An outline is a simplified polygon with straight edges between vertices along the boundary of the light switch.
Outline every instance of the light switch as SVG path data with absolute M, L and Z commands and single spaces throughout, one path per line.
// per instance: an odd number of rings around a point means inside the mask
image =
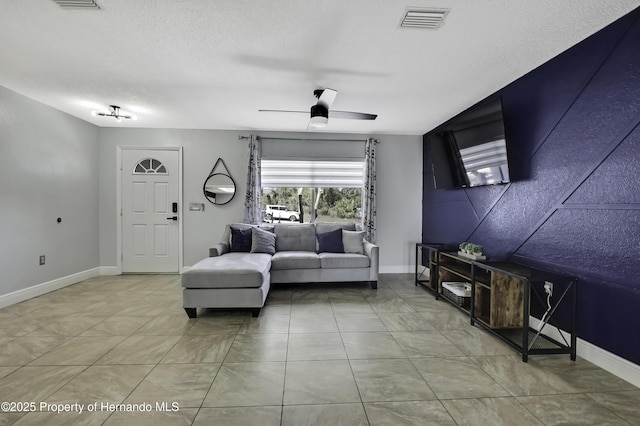
M 202 203 L 189 203 L 189 210 L 192 211 L 204 211 L 204 204 Z

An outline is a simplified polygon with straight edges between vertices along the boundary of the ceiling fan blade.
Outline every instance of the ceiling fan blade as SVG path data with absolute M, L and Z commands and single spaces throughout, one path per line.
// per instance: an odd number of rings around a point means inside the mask
M 288 110 L 280 110 L 264 109 L 260 109 L 257 111 L 262 112 L 268 112 L 287 113 L 300 113 L 304 114 L 309 115 L 309 111 Z
M 323 90 L 319 97 L 317 103 L 324 106 L 329 110 L 334 101 L 337 94 L 337 90 L 327 88 Z
M 343 111 L 329 110 L 329 117 L 334 118 L 350 119 L 363 120 L 374 120 L 377 118 L 377 114 L 362 113 L 360 112 Z

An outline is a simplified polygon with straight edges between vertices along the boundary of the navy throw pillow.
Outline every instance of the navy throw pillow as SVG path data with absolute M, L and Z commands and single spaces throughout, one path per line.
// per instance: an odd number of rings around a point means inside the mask
M 317 234 L 318 244 L 319 245 L 318 252 L 320 253 L 324 252 L 335 253 L 344 253 L 344 250 L 342 234 L 342 228 L 337 229 L 332 231 Z
M 239 228 L 231 227 L 231 243 L 230 252 L 250 252 L 252 244 L 252 228 Z

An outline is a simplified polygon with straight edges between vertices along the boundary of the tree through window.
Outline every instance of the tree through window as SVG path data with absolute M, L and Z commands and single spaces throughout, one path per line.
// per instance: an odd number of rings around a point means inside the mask
M 317 222 L 360 222 L 361 216 L 363 177 L 363 163 L 359 161 L 288 160 L 266 160 L 262 159 L 262 207 L 265 217 L 270 221 L 280 221 L 297 216 L 300 222 L 308 223 Z M 286 209 L 285 214 L 278 212 L 282 208 Z

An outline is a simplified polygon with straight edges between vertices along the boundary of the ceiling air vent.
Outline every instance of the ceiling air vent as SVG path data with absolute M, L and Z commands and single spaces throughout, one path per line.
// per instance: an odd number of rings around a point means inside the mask
M 436 29 L 440 27 L 449 11 L 448 9 L 407 9 L 400 25 L 401 27 L 410 28 L 419 28 Z
M 52 0 L 57 4 L 64 9 L 100 9 L 100 7 L 95 0 Z

